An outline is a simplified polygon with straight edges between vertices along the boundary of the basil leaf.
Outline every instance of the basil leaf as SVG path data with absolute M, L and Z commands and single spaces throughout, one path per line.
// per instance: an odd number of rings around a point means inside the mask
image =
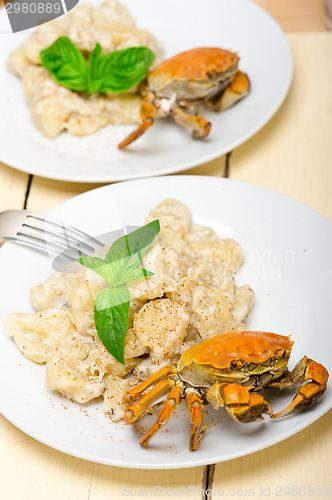
M 97 67 L 98 69 L 98 64 L 102 56 L 102 48 L 100 44 L 96 43 L 95 49 L 90 53 L 89 58 L 89 69 L 87 83 L 87 89 L 89 94 L 99 91 L 102 86 L 103 82 L 102 77 L 98 72 Z
M 140 258 L 147 252 L 160 230 L 159 220 L 155 220 L 120 238 L 113 243 L 105 258 L 110 263 L 123 258 L 137 253 Z
M 125 269 L 122 275 L 121 276 L 122 281 L 119 281 L 119 284 L 123 284 L 143 278 L 151 277 L 155 274 L 154 273 L 146 269 L 142 268 L 128 268 L 130 269 Z
M 86 256 L 76 259 L 79 263 L 92 270 L 101 276 L 109 283 L 114 287 L 114 271 L 108 262 L 98 257 L 93 257 Z
M 113 288 L 108 288 L 99 293 L 94 303 L 94 317 L 96 329 L 100 339 L 107 350 L 120 362 L 124 364 L 124 344 L 129 322 L 130 293 L 126 287 L 121 285 L 145 277 L 150 277 L 155 274 L 143 268 L 137 267 L 141 260 L 142 255 L 146 252 L 153 242 L 160 229 L 159 221 L 156 220 L 120 238 L 114 242 L 108 253 L 105 260 L 98 257 L 85 256 L 77 259 L 79 263 L 91 269 L 109 282 Z M 97 57 L 98 47 L 95 56 Z
M 107 261 L 107 265 L 109 268 L 109 282 L 115 287 L 126 283 L 126 279 L 125 275 L 134 268 L 135 269 L 140 262 L 140 258 L 138 254 L 134 254 L 134 255 L 127 257 L 123 259 L 119 259 L 110 263 Z
M 95 300 L 94 311 L 94 317 L 96 329 L 99 337 L 105 347 L 117 361 L 124 364 L 124 345 L 129 323 L 129 316 L 130 298 L 129 291 L 123 286 L 118 288 L 106 289 L 101 292 Z
M 137 268 L 137 266 L 140 262 L 140 257 L 137 253 L 123 259 L 116 260 L 111 263 L 97 257 L 82 257 L 76 260 L 81 264 L 92 270 L 101 276 L 114 287 L 125 284 L 130 281 L 134 281 L 140 278 L 147 277 L 152 277 L 154 273 L 142 268 Z
M 102 56 L 99 48 L 95 53 L 91 59 L 90 64 L 90 76 L 94 85 L 90 88 L 96 88 L 97 82 L 100 83 L 99 92 L 104 93 L 117 93 L 127 91 L 143 80 L 155 59 L 155 54 L 146 47 L 132 47 L 107 54 Z
M 59 37 L 50 47 L 40 52 L 41 64 L 47 69 L 49 73 L 57 83 L 71 90 L 80 91 L 85 91 L 87 86 L 87 81 L 88 69 L 86 61 L 82 53 L 68 37 Z
M 64 36 L 59 38 L 48 48 L 40 52 L 41 63 L 57 83 L 71 90 L 85 92 L 92 95 L 94 92 L 111 93 L 119 93 L 129 90 L 142 80 L 146 75 L 155 58 L 154 53 L 145 47 L 134 47 L 102 55 L 102 48 L 98 42 L 89 56 L 89 66 L 83 54 L 69 38 Z

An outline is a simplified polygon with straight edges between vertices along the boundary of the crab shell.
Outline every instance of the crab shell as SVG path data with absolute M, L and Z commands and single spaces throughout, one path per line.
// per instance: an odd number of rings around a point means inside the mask
M 184 352 L 178 362 L 177 369 L 180 378 L 194 387 L 208 387 L 216 381 L 228 383 L 236 382 L 245 385 L 250 385 L 256 377 L 259 381 L 262 374 L 266 373 L 270 374 L 270 380 L 279 378 L 286 369 L 293 343 L 288 337 L 266 332 L 247 332 L 231 332 L 216 336 L 203 342 Z
M 238 55 L 230 51 L 219 48 L 200 47 L 184 52 L 164 61 L 154 70 L 149 73 L 148 78 L 148 87 L 160 97 L 169 98 L 175 93 L 178 99 L 195 99 L 208 98 L 223 89 L 231 80 L 235 76 L 239 59 Z

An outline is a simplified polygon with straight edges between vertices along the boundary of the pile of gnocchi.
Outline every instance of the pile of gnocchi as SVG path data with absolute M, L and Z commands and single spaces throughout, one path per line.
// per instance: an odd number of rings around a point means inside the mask
M 220 239 L 213 229 L 193 223 L 190 210 L 177 199 L 166 199 L 150 211 L 145 223 L 159 218 L 161 228 L 158 240 L 143 258 L 143 266 L 155 274 L 150 278 L 129 283 L 130 299 L 129 323 L 124 352 L 125 364 L 121 364 L 108 352 L 99 339 L 94 322 L 94 301 L 99 292 L 109 286 L 103 278 L 91 270 L 79 265 L 78 272 L 72 273 L 54 272 L 44 283 L 31 288 L 31 300 L 36 313 L 12 313 L 4 321 L 6 333 L 13 338 L 21 352 L 29 359 L 37 363 L 46 363 L 46 388 L 59 391 L 63 396 L 82 404 L 102 396 L 104 409 L 115 422 L 123 417 L 125 408 L 123 397 L 133 384 L 150 376 L 163 366 L 176 362 L 184 351 L 205 340 L 228 331 L 242 331 L 247 329 L 244 320 L 254 304 L 254 293 L 248 285 L 238 287 L 235 283 L 234 276 L 243 263 L 243 253 L 239 244 L 233 239 Z
M 54 138 L 64 131 L 75 136 L 84 136 L 94 133 L 106 125 L 139 124 L 141 120 L 139 112 L 142 101 L 141 96 L 135 93 L 135 89 L 129 92 L 117 94 L 95 94 L 88 97 L 57 84 L 41 64 L 40 52 L 50 46 L 60 37 L 68 37 L 86 55 L 95 48 L 96 42 L 100 43 L 105 53 L 128 48 L 144 46 L 153 51 L 156 56 L 156 64 L 161 61 L 163 52 L 160 44 L 154 36 L 145 29 L 139 29 L 126 7 L 116 0 L 107 0 L 98 6 L 81 3 L 73 11 L 62 17 L 41 25 L 8 56 L 7 69 L 22 79 L 23 90 L 28 104 L 31 116 L 35 124 L 45 137 Z

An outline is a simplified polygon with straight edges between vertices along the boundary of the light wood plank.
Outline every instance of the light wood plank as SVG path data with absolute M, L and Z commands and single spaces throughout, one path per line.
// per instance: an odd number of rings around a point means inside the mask
M 52 180 L 34 176 L 30 188 L 30 194 L 28 199 L 27 208 L 36 211 L 43 212 L 68 199 L 90 190 L 103 186 L 105 184 L 92 184 L 65 182 Z M 180 172 L 174 175 L 205 175 L 221 177 L 224 176 L 226 156 L 224 155 L 214 160 L 193 168 Z
M 265 9 L 280 25 L 284 31 L 290 33 L 294 32 L 315 31 L 328 30 L 325 18 L 325 5 L 324 0 L 253 0 L 259 5 Z
M 332 220 L 332 200 L 331 196 L 332 178 L 332 141 L 331 96 L 332 64 L 327 62 L 331 60 L 332 48 L 332 37 L 330 33 L 319 34 L 300 34 L 288 36 L 294 56 L 294 80 L 289 94 L 281 108 L 269 123 L 251 139 L 234 151 L 230 159 L 230 178 L 257 184 L 277 190 L 293 197 L 305 203 Z
M 30 188 L 30 194 L 28 199 L 27 208 L 36 211 L 43 212 L 75 196 L 98 187 L 100 187 L 104 184 L 90 184 L 58 181 L 35 176 L 34 176 Z
M 311 426 L 283 442 L 261 451 L 242 458 L 223 463 L 217 464 L 214 477 L 213 488 L 217 491 L 222 490 L 230 496 L 232 491 L 239 492 L 233 497 L 270 498 L 286 497 L 293 498 L 331 498 L 332 492 L 331 460 L 332 428 L 332 410 Z M 302 485 L 302 496 L 299 490 Z M 310 488 L 314 487 L 314 493 Z M 220 438 L 222 444 L 222 436 Z
M 88 498 L 89 485 L 95 464 L 86 461 L 77 459 L 55 451 L 36 441 L 19 430 L 0 415 L 0 436 L 3 451 L 0 455 L 0 497 L 8 500 L 29 499 L 44 500 L 47 491 L 47 498 L 54 499 L 61 498 L 75 500 Z M 19 482 L 17 479 L 19 474 Z
M 332 126 L 330 105 L 326 101 L 326 96 L 331 95 L 329 81 L 332 76 L 332 66 L 326 64 L 330 57 L 332 45 L 331 34 L 321 34 L 289 35 L 289 40 L 294 54 L 295 66 L 294 81 L 287 100 L 273 119 L 253 138 L 233 152 L 230 161 L 230 178 L 262 185 L 279 191 L 294 197 L 332 219 L 332 208 L 330 194 L 332 183 L 331 163 L 332 155 Z M 213 485 L 215 489 L 246 491 L 257 498 L 287 496 L 287 491 L 281 488 L 290 487 L 289 495 L 293 498 L 296 494 L 296 487 L 304 486 L 307 496 L 324 497 L 322 490 L 315 490 L 314 495 L 308 488 L 312 486 L 330 488 L 330 492 L 324 498 L 329 498 L 332 493 L 331 467 L 332 413 L 331 411 L 313 425 L 287 440 L 268 449 L 240 459 L 217 465 Z M 319 81 L 320 88 L 316 89 Z
M 24 200 L 28 182 L 29 179 L 29 175 L 9 167 L 0 162 L 0 211 L 11 209 L 17 209 L 23 208 Z
M 177 175 L 203 175 L 219 177 L 224 177 L 226 168 L 226 155 L 224 155 L 219 157 L 214 160 L 205 163 L 196 167 L 191 168 L 178 173 Z
M 203 467 L 175 470 L 146 471 L 120 468 L 102 465 L 75 458 L 52 449 L 28 436 L 15 427 L 0 415 L 0 439 L 2 452 L 0 456 L 0 497 L 6 500 L 16 500 L 21 499 L 30 500 L 59 500 L 59 498 L 74 500 L 101 500 L 120 499 L 130 489 L 135 489 L 139 497 L 139 489 L 155 488 L 158 493 L 162 487 L 166 490 L 192 486 L 192 499 L 201 500 L 200 490 L 203 478 Z
M 113 469 L 114 475 L 110 481 L 110 469 L 102 466 L 98 470 L 96 475 L 92 477 L 90 492 L 90 496 L 89 500 L 105 500 L 114 499 L 143 497 L 148 498 L 174 498 L 186 496 L 181 491 L 190 493 L 190 498 L 196 500 L 202 500 L 201 489 L 202 491 L 203 467 L 186 469 L 149 471 L 143 470 Z

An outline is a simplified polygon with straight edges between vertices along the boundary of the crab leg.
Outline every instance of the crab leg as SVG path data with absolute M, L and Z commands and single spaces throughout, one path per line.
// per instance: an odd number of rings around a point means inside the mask
M 189 447 L 191 451 L 195 451 L 206 430 L 207 430 L 208 424 L 204 426 L 202 430 L 201 429 L 202 422 L 203 418 L 202 413 L 203 409 L 203 405 L 201 399 L 195 391 L 191 391 L 186 394 L 186 398 L 187 410 L 190 411 L 191 419 L 191 427 L 190 442 Z
M 204 117 L 200 116 L 192 115 L 185 112 L 181 107 L 177 106 L 172 106 L 171 113 L 176 123 L 177 123 L 183 127 L 194 129 L 192 134 L 194 139 L 202 138 L 206 137 L 209 133 L 211 128 L 211 122 L 207 121 Z
M 155 387 L 151 388 L 149 392 L 143 396 L 134 403 L 127 408 L 124 415 L 124 419 L 126 424 L 131 424 L 140 419 L 141 416 L 146 413 L 147 408 L 157 400 L 167 394 L 174 385 L 176 383 L 171 379 L 161 380 L 161 381 L 155 385 Z
M 242 99 L 248 95 L 250 89 L 250 85 L 249 80 L 246 74 L 240 71 L 238 71 L 233 79 L 225 89 L 219 94 L 206 101 L 206 105 L 208 109 L 218 112 L 225 110 L 231 107 L 238 101 Z
M 162 427 L 168 422 L 173 412 L 177 407 L 180 401 L 181 397 L 182 383 L 177 383 L 172 389 L 163 403 L 163 407 L 159 413 L 156 421 L 147 433 L 143 437 L 140 441 L 140 446 L 144 447 L 148 444 L 153 435 Z
M 290 374 L 280 381 L 272 385 L 282 388 L 285 387 L 289 387 L 297 383 L 301 383 L 307 380 L 307 381 L 300 389 L 290 404 L 283 410 L 277 413 L 273 414 L 271 418 L 278 418 L 286 415 L 293 411 L 294 409 L 313 405 L 311 404 L 321 397 L 325 390 L 329 376 L 328 372 L 324 366 L 310 359 L 305 356 L 305 357 L 300 360 Z
M 264 400 L 263 396 L 256 394 L 257 393 L 250 394 L 248 387 L 245 387 L 235 383 L 225 384 L 221 389 L 221 396 L 225 402 L 226 409 L 233 418 L 241 423 L 247 423 L 263 419 L 262 415 L 267 413 L 270 417 L 273 412 L 271 406 Z
M 157 109 L 154 102 L 154 94 L 149 94 L 145 96 L 145 97 L 141 106 L 140 113 L 142 119 L 142 123 L 138 127 L 138 128 L 126 137 L 122 142 L 117 145 L 120 150 L 124 148 L 136 140 L 146 132 L 146 130 L 154 124 L 156 115 Z
M 168 365 L 168 366 L 163 367 L 154 374 L 147 379 L 143 381 L 130 390 L 125 393 L 124 399 L 124 403 L 131 403 L 137 399 L 142 396 L 143 393 L 153 385 L 157 384 L 160 381 L 167 378 L 172 375 L 175 375 L 176 371 L 172 366 Z

